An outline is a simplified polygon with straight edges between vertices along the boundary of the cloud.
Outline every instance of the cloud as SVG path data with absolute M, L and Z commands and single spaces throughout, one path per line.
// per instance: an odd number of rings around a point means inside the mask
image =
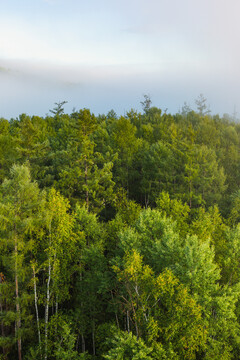
M 84 99 L 83 104 L 103 109 L 107 105 L 122 103 L 128 104 L 132 101 L 134 107 L 135 97 L 148 92 L 161 99 L 165 107 L 169 107 L 168 102 L 190 101 L 201 92 L 223 107 L 226 99 L 226 104 L 238 101 L 237 96 L 239 92 L 240 72 L 239 68 L 240 52 L 237 45 L 240 39 L 240 23 L 238 19 L 240 4 L 235 0 L 195 0 L 160 0 L 124 0 L 120 1 L 104 0 L 93 0 L 86 2 L 55 0 L 44 0 L 33 2 L 29 0 L 20 4 L 15 0 L 15 7 L 9 6 L 9 2 L 4 3 L 0 16 L 0 47 L 1 105 L 1 109 L 8 104 L 12 112 L 13 94 L 23 102 L 27 112 L 30 107 L 29 102 L 39 108 L 38 102 L 44 101 L 42 108 L 48 108 L 47 102 L 53 103 L 66 96 L 69 101 L 71 97 L 76 104 L 78 98 Z

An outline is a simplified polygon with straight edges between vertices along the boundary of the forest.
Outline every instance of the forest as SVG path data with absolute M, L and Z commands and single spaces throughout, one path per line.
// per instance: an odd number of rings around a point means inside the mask
M 212 115 L 207 108 L 205 98 L 199 97 L 195 112 L 185 104 L 179 112 L 172 115 L 152 105 L 149 97 L 145 96 L 142 102 L 142 112 L 131 110 L 122 116 L 117 116 L 113 109 L 106 114 L 96 116 L 88 109 L 73 110 L 71 114 L 64 113 L 64 102 L 58 102 L 46 117 L 22 115 L 15 119 L 0 118 L 0 360 L 78 360 L 175 360 L 190 359 L 219 360 L 240 359 L 240 124 L 229 116 Z

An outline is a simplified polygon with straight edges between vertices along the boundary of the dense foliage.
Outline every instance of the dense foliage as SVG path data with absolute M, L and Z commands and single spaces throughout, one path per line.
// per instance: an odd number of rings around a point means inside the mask
M 164 113 L 145 97 L 142 114 L 132 110 L 120 118 L 111 110 L 107 115 L 95 116 L 87 108 L 64 115 L 63 103 L 56 104 L 50 116 L 43 117 L 22 115 L 12 120 L 0 119 L 0 359 L 53 359 L 65 360 L 85 359 L 154 360 L 201 359 L 221 360 L 240 359 L 240 125 L 226 117 L 210 116 L 203 99 L 199 98 L 198 113 L 184 107 L 181 113 L 174 115 Z

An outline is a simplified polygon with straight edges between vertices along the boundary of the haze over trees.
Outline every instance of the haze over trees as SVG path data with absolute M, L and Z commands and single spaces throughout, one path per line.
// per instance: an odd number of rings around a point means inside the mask
M 178 114 L 171 115 L 152 105 L 147 94 L 142 102 L 143 112 L 130 111 L 119 118 L 113 110 L 106 114 L 96 116 L 88 109 L 75 110 L 70 114 L 64 114 L 64 101 L 57 104 L 47 117 L 21 115 L 16 119 L 0 119 L 0 359 L 40 359 L 44 360 L 65 359 L 174 360 L 189 359 L 224 360 L 240 358 L 240 188 L 240 125 L 229 118 L 211 114 L 202 94 L 196 101 L 197 111 L 192 111 L 186 103 Z

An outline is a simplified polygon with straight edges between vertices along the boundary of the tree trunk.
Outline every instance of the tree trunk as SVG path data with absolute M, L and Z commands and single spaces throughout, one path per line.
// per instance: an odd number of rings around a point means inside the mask
M 86 190 L 85 197 L 87 209 L 89 208 L 89 193 L 87 188 L 88 182 L 88 168 L 86 159 L 86 155 L 85 157 L 84 164 L 85 181 Z
M 16 326 L 16 334 L 18 331 L 21 327 L 21 317 L 19 299 L 19 295 L 18 276 L 18 266 L 17 261 L 18 249 L 18 245 L 17 236 L 15 236 L 15 286 L 16 304 L 16 311 L 17 315 Z M 15 335 L 17 335 L 17 339 L 18 355 L 18 360 L 20 360 L 22 359 L 21 348 L 21 336 L 20 338 L 18 334 Z
M 2 318 L 3 309 L 3 306 L 1 298 L 2 297 L 2 293 L 0 291 L 0 313 Z M 1 322 L 1 336 L 4 337 L 5 337 L 4 324 L 3 319 Z M 4 360 L 5 359 L 7 359 L 6 354 L 6 348 L 2 347 L 2 352 Z M 0 285 L 3 281 L 4 283 L 4 276 L 1 272 L 0 274 Z
M 50 290 L 51 272 L 51 265 L 50 254 L 49 256 L 48 274 L 47 287 L 46 301 L 45 312 L 45 358 L 43 359 L 47 360 L 48 344 L 48 326 L 49 310 L 50 294 Z
M 34 287 L 34 291 L 35 307 L 36 316 L 37 326 L 38 335 L 39 345 L 41 357 L 42 359 L 42 355 L 41 340 L 41 336 L 39 320 L 38 303 L 37 293 L 36 278 L 35 268 L 33 264 L 33 273 Z
M 128 333 L 130 333 L 130 329 L 129 316 L 129 312 L 127 309 L 127 329 Z
M 93 352 L 93 356 L 97 355 L 96 354 L 95 341 L 95 324 L 93 321 L 92 336 L 92 340 Z
M 81 334 L 82 344 L 82 352 L 83 354 L 86 350 L 85 345 L 85 339 L 83 334 Z
M 48 354 L 48 327 L 49 311 L 50 295 L 50 291 L 51 273 L 52 268 L 51 265 L 51 257 L 49 252 L 48 267 L 48 276 L 46 293 L 46 297 L 45 314 L 45 354 L 44 359 L 47 360 Z M 52 243 L 51 236 L 51 224 L 50 222 L 49 229 L 49 250 L 50 248 Z
M 115 313 L 116 322 L 118 329 L 120 329 L 118 317 L 116 310 Z M 111 291 L 111 295 L 113 303 L 114 301 L 114 299 L 112 289 Z
M 55 310 L 55 313 L 57 316 L 58 312 L 58 296 L 56 296 Z

